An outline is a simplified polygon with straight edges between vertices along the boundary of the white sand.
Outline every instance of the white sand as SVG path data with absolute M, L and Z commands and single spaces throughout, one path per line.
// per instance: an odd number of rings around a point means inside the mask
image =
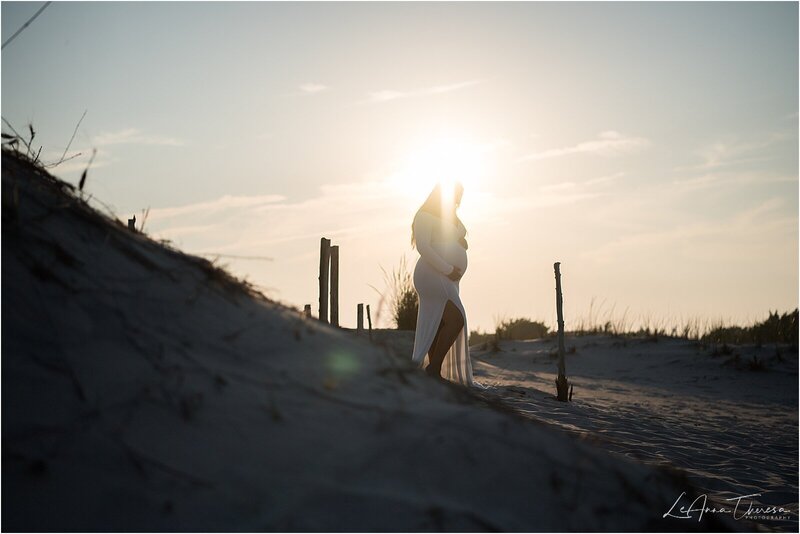
M 575 385 L 572 403 L 559 403 L 550 398 L 555 394 L 556 360 L 552 354 L 557 344 L 554 339 L 527 341 L 501 341 L 501 353 L 472 349 L 476 378 L 496 387 L 492 390 L 532 418 L 567 429 L 602 447 L 648 463 L 674 466 L 686 471 L 689 480 L 720 505 L 727 499 L 759 493 L 746 501 L 762 505 L 775 505 L 792 510 L 789 520 L 757 520 L 762 528 L 790 531 L 798 530 L 798 347 L 780 346 L 781 358 L 776 357 L 776 345 L 729 347 L 731 354 L 720 354 L 721 348 L 678 339 L 616 338 L 609 336 L 566 337 L 566 347 L 577 351 L 566 355 L 567 376 Z M 755 354 L 765 363 L 766 371 L 752 371 L 748 365 Z
M 661 518 L 679 493 L 693 488 L 669 473 L 613 455 L 553 427 L 499 410 L 459 387 L 436 383 L 387 349 L 346 332 L 299 318 L 299 313 L 226 283 L 202 261 L 167 249 L 88 210 L 4 155 L 2 181 L 2 530 L 22 530 L 342 530 L 415 531 L 420 530 L 603 531 L 744 529 L 743 523 L 707 514 L 701 522 Z M 579 411 L 590 392 L 588 383 L 577 388 L 579 403 L 557 406 L 564 411 Z

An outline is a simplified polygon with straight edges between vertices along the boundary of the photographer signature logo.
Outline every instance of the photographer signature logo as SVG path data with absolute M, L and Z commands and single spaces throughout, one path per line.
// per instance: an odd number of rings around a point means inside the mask
M 734 501 L 731 507 L 716 507 L 707 505 L 707 494 L 701 494 L 692 501 L 688 507 L 678 505 L 687 493 L 683 491 L 670 508 L 662 517 L 670 517 L 678 519 L 693 519 L 696 513 L 698 522 L 702 519 L 704 513 L 720 514 L 729 513 L 737 520 L 744 518 L 751 519 L 788 520 L 792 512 L 779 506 L 757 506 L 748 498 L 762 496 L 758 493 L 724 499 L 728 501 Z

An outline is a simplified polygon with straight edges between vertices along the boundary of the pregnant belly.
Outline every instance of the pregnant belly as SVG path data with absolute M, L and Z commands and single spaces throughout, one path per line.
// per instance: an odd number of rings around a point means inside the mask
M 459 268 L 462 272 L 466 271 L 468 263 L 466 250 L 458 243 L 449 243 L 442 246 L 442 257 L 449 263 Z

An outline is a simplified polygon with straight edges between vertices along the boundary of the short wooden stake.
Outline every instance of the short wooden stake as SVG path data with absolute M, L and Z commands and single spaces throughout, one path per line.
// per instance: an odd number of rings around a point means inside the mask
M 370 341 L 372 338 L 372 326 L 370 310 L 370 306 L 368 303 L 366 307 L 368 325 L 369 331 L 369 335 Z
M 322 237 L 320 243 L 320 256 L 319 279 L 319 320 L 326 323 L 328 322 L 328 299 L 329 277 L 330 253 L 330 239 Z
M 312 315 L 311 306 L 310 304 L 305 304 L 303 312 L 303 317 L 306 318 L 311 318 Z
M 562 301 L 560 262 L 555 262 L 554 265 L 556 284 L 556 301 L 558 329 L 558 375 L 555 381 L 557 390 L 557 400 L 566 402 L 570 400 L 571 396 L 570 385 L 565 375 L 565 357 L 564 334 L 564 325 L 562 307 Z
M 363 303 L 359 303 L 357 306 L 357 333 L 363 333 L 364 307 Z
M 136 231 L 135 225 L 136 219 L 135 214 L 132 219 L 128 219 L 128 229 L 132 231 Z
M 333 326 L 339 326 L 339 245 L 330 246 L 330 321 Z

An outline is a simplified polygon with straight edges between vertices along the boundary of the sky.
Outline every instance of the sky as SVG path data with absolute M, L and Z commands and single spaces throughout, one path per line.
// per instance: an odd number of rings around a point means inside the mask
M 54 2 L 2 52 L 2 116 L 19 132 L 32 122 L 44 162 L 60 161 L 82 115 L 86 113 L 65 156 L 76 156 L 50 171 L 74 184 L 97 149 L 86 183 L 86 193 L 124 220 L 149 208 L 144 231 L 191 253 L 262 257 L 266 260 L 219 258 L 231 271 L 259 286 L 269 297 L 300 309 L 308 302 L 316 314 L 320 237 L 340 246 L 340 322 L 354 327 L 357 303 L 370 303 L 376 326 L 389 325 L 389 314 L 380 297 L 386 278 L 405 258 L 411 270 L 419 256 L 410 244 L 410 221 L 437 179 L 460 179 L 466 187 L 459 214 L 467 229 L 469 265 L 460 285 L 469 330 L 493 331 L 496 321 L 524 316 L 556 327 L 554 262 L 561 262 L 566 329 L 591 321 L 669 326 L 690 321 L 746 324 L 798 306 L 798 3 L 622 3 L 154 2 Z M 3 42 L 41 6 L 41 2 L 1 3 Z

